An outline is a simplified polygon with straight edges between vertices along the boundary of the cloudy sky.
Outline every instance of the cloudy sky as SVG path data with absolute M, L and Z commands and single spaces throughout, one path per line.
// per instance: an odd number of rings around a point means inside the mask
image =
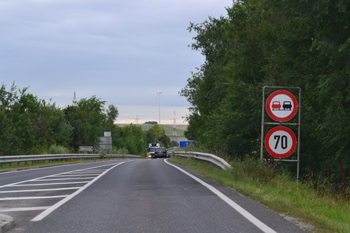
M 178 93 L 187 83 L 187 79 L 191 76 L 190 72 L 203 63 L 204 59 L 202 55 L 188 47 L 195 35 L 187 31 L 190 22 L 200 23 L 212 16 L 216 18 L 226 14 L 225 7 L 232 6 L 232 0 L 74 0 L 0 0 L 0 84 L 6 84 L 8 89 L 14 81 L 19 88 L 30 87 L 28 92 L 38 96 L 38 98 L 52 101 L 63 107 L 71 104 L 75 90 L 77 98 L 89 98 L 94 95 L 110 104 L 117 106 L 120 114 L 116 123 L 135 123 L 138 116 L 138 123 L 159 119 L 157 92 L 158 86 L 161 93 L 161 123 L 170 123 L 175 111 L 177 122 L 183 123 L 182 117 L 186 115 L 190 106 L 184 97 L 180 97 Z

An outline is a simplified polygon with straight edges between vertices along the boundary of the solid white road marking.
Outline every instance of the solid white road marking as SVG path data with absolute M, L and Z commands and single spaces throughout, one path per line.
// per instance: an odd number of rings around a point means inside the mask
M 67 190 L 78 189 L 82 187 L 70 187 L 68 188 L 62 188 L 46 189 L 41 189 L 25 190 L 18 190 L 4 191 L 0 191 L 0 193 L 11 193 L 28 192 L 37 192 L 52 191 L 56 191 Z
M 59 198 L 63 198 L 69 196 L 67 195 L 62 195 L 58 196 L 42 196 L 26 197 L 10 197 L 0 198 L 0 201 L 13 200 L 21 200 L 38 199 L 44 199 Z
M 63 178 L 59 179 L 44 179 L 32 181 L 32 182 L 36 182 L 49 181 L 57 181 L 70 180 L 74 180 L 89 179 L 94 179 L 92 178 Z
M 10 186 L 12 187 L 16 187 L 29 186 L 33 187 L 31 186 L 37 186 L 52 185 L 58 185 L 73 184 L 78 184 L 87 183 L 90 181 L 82 181 L 80 182 L 71 182 L 55 183 L 46 183 L 34 184 L 36 183 L 32 184 L 21 184 Z
M 64 174 L 71 174 L 69 173 L 78 174 L 100 174 L 103 172 L 101 171 L 78 171 L 74 172 L 68 172 Z
M 74 174 L 70 175 L 66 175 L 62 174 L 64 175 L 60 175 L 54 176 L 58 178 L 61 177 L 92 177 L 93 178 L 97 176 L 93 176 L 89 174 L 90 175 L 84 175 L 86 176 L 82 175 L 72 175 Z
M 64 199 L 58 202 L 49 208 L 44 211 L 30 221 L 39 221 L 46 217 L 47 216 L 55 210 L 73 198 L 83 191 L 88 187 L 91 185 L 104 175 L 109 171 L 118 166 L 125 163 L 129 162 L 131 161 L 126 161 L 124 162 L 119 163 L 108 169 L 92 180 L 87 184 L 75 192 Z M 132 161 L 134 160 L 130 160 Z
M 172 166 L 187 175 L 195 180 L 207 188 L 215 194 L 233 208 L 256 226 L 264 232 L 269 233 L 277 233 L 272 229 L 259 220 L 247 211 L 233 201 L 218 190 L 217 189 L 198 178 L 187 172 L 181 168 L 169 163 L 166 158 L 166 160 L 164 160 L 168 165 Z
M 4 208 L 0 209 L 0 212 L 10 212 L 25 211 L 41 210 L 44 210 L 50 207 L 48 206 L 43 206 L 41 207 L 31 207 L 15 208 Z

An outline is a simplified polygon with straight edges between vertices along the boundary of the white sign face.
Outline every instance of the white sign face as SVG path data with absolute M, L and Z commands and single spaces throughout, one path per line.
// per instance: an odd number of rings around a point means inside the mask
M 271 94 L 267 100 L 266 105 L 266 109 L 268 114 L 273 120 L 278 121 L 287 121 L 293 118 L 297 111 L 297 107 L 298 107 L 297 101 L 293 94 L 289 93 L 291 92 L 280 90 L 282 91 L 277 91 Z
M 296 147 L 296 138 L 294 133 L 289 129 L 285 127 L 276 127 L 269 131 L 265 139 L 265 146 L 268 152 L 273 156 L 277 158 L 284 158 L 290 156 L 294 151 Z

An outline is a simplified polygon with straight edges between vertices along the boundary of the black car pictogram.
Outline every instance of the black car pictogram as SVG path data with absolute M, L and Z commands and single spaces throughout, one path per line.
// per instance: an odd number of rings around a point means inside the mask
M 291 101 L 284 101 L 282 106 L 284 110 L 288 110 L 287 109 L 291 110 L 292 106 Z

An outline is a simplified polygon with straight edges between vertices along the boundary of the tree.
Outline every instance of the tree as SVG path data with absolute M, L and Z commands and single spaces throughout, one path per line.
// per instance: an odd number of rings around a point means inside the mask
M 146 139 L 148 143 L 160 143 L 165 147 L 169 147 L 170 145 L 170 138 L 167 136 L 166 135 L 164 129 L 158 124 L 154 125 L 146 132 Z
M 211 17 L 201 24 L 190 23 L 189 31 L 197 32 L 191 47 L 205 55 L 205 62 L 192 76 L 180 94 L 186 97 L 191 105 L 191 113 L 188 117 L 189 125 L 186 136 L 192 139 L 196 139 L 197 143 L 211 147 L 219 146 L 234 156 L 242 158 L 247 154 L 258 154 L 260 141 L 261 107 L 262 86 L 298 86 L 302 88 L 302 118 L 303 126 L 301 132 L 302 145 L 300 153 L 309 156 L 314 172 L 326 172 L 330 163 L 339 161 L 341 156 L 350 160 L 350 96 L 350 23 L 348 19 L 350 2 L 341 0 L 330 1 L 326 0 L 261 0 L 242 0 L 234 3 L 232 7 L 227 8 L 227 16 L 216 19 Z M 307 165 L 304 158 L 301 162 L 303 172 Z M 339 171 L 339 165 L 334 170 Z
M 94 96 L 88 99 L 84 98 L 78 101 L 74 101 L 72 106 L 68 106 L 64 109 L 66 118 L 69 123 L 73 126 L 73 140 L 69 145 L 76 150 L 81 146 L 85 145 L 97 147 L 99 143 L 100 132 L 101 132 L 103 127 L 103 123 L 106 119 L 103 109 L 105 102 L 106 101 L 102 101 Z
M 176 141 L 171 141 L 170 144 L 171 147 L 175 147 L 179 146 L 179 143 Z
M 143 124 L 149 124 L 154 125 L 159 123 L 156 121 L 148 121 Z
M 2 85 L 0 92 L 0 99 L 2 103 L 2 107 L 0 111 L 0 155 L 38 154 L 46 151 L 49 146 L 53 144 L 59 144 L 65 146 L 67 146 L 71 138 L 72 127 L 66 122 L 63 111 L 54 104 L 46 104 L 46 102 L 27 92 L 28 88 L 24 88 L 17 91 L 17 87 L 13 84 L 8 92 L 6 90 L 6 86 Z
M 123 127 L 118 127 L 118 137 L 116 138 L 112 138 L 113 140 L 113 147 L 120 148 L 124 148 L 128 149 L 129 153 L 137 155 L 140 154 L 144 151 L 146 147 L 146 143 L 145 140 L 146 136 L 144 132 L 141 128 L 140 126 L 136 126 L 136 125 L 131 124 Z
M 154 125 L 148 130 L 149 135 L 148 133 L 148 138 L 150 141 L 150 143 L 155 143 L 159 141 L 162 136 L 163 136 L 164 132 L 163 128 L 158 124 Z
M 116 106 L 112 105 L 110 105 L 108 106 L 107 115 L 107 121 L 113 124 L 114 124 L 114 122 L 118 116 L 119 114 L 119 112 Z

